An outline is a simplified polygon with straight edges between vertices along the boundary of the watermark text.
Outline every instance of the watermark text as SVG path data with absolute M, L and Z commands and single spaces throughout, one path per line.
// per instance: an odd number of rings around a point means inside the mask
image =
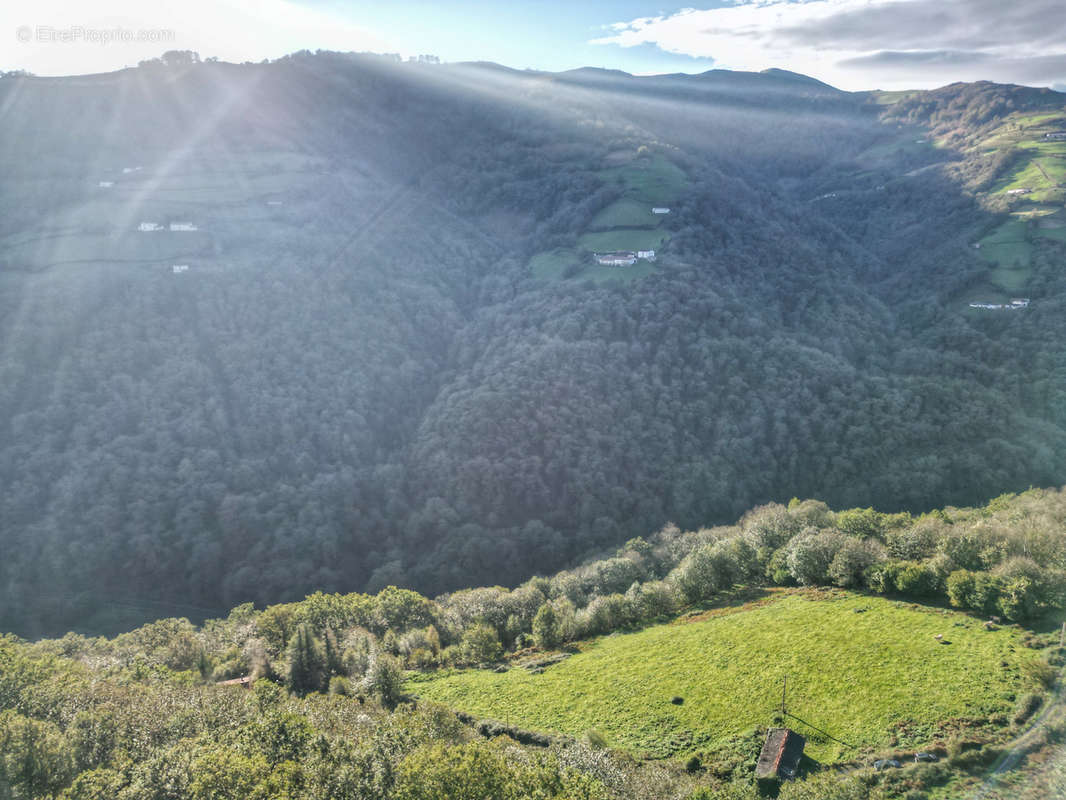
M 76 25 L 64 27 L 44 25 L 21 25 L 16 30 L 16 41 L 26 44 L 78 44 L 85 43 L 103 46 L 115 44 L 158 43 L 173 43 L 177 39 L 175 31 L 171 29 L 136 29 L 119 27 L 99 28 Z

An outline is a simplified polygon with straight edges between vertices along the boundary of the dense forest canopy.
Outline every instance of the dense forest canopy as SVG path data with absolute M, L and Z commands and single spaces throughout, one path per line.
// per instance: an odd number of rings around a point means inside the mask
M 1000 86 L 952 87 L 887 105 L 782 71 L 641 77 L 592 69 L 551 75 L 482 64 L 403 64 L 381 57 L 304 52 L 269 64 L 151 64 L 113 74 L 55 79 L 16 76 L 0 79 L 0 179 L 4 186 L 0 240 L 0 628 L 31 636 L 74 628 L 97 631 L 174 613 L 201 619 L 243 602 L 273 603 L 316 591 L 375 591 L 394 583 L 431 595 L 479 583 L 515 584 L 674 521 L 684 527 L 734 518 L 755 503 L 816 495 L 835 505 L 917 511 L 1062 481 L 1066 468 L 1062 242 L 1046 237 L 1034 245 L 1025 312 L 973 314 L 962 299 L 990 270 L 972 243 L 1001 221 L 965 177 L 998 170 L 962 148 L 918 145 L 937 126 L 984 126 L 1021 108 L 1063 108 L 1063 95 Z M 593 251 L 656 250 L 631 269 L 593 266 Z M 957 111 L 961 103 L 981 104 L 972 118 Z

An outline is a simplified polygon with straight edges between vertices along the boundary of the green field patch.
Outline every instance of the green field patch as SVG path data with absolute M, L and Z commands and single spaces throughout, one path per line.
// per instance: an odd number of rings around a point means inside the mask
M 959 717 L 984 718 L 1009 711 L 1022 686 L 1016 667 L 1037 654 L 1018 645 L 1018 633 L 1009 629 L 990 631 L 963 614 L 840 592 L 816 600 L 795 592 L 776 601 L 688 623 L 681 622 L 597 639 L 573 656 L 537 675 L 517 666 L 501 674 L 486 670 L 429 673 L 411 678 L 407 688 L 424 698 L 482 717 L 499 719 L 524 728 L 580 736 L 595 727 L 614 745 L 648 757 L 675 757 L 703 751 L 742 731 L 771 724 L 780 701 L 782 681 L 788 675 L 790 725 L 808 737 L 807 754 L 825 764 L 853 758 L 863 749 L 887 746 L 893 725 L 906 720 L 915 728 Z
M 1045 179 L 1034 160 L 1030 159 L 1024 162 L 1007 176 L 1001 179 L 992 191 L 993 194 L 1005 193 L 1013 190 L 1026 189 L 1030 190 L 1051 188 L 1051 184 Z
M 662 219 L 662 215 L 652 214 L 652 205 L 633 198 L 623 198 L 610 205 L 597 214 L 590 224 L 590 229 L 594 231 L 620 227 L 636 227 L 651 228 L 658 227 Z
M 678 199 L 688 188 L 688 178 L 681 169 L 660 154 L 642 156 L 623 166 L 611 167 L 600 172 L 601 176 L 609 182 L 614 181 L 621 185 L 627 197 L 649 205 L 668 205 Z
M 666 232 L 655 230 L 625 229 L 586 233 L 579 238 L 579 247 L 594 252 L 600 252 L 649 250 L 658 249 L 669 236 Z
M 1038 126 L 1052 130 L 1058 130 L 1060 125 L 1066 126 L 1066 115 L 1059 112 L 1052 112 L 1021 116 L 1015 119 L 1019 125 L 1026 128 Z
M 1028 284 L 1032 274 L 1031 263 L 1034 248 L 1029 235 L 1030 223 L 1026 218 L 1016 217 L 1005 222 L 990 234 L 981 240 L 980 256 L 993 267 L 988 278 L 990 282 L 1004 292 L 1012 294 L 1022 292 Z
M 982 248 L 991 245 L 1014 243 L 1026 240 L 1028 232 L 1028 222 L 1018 218 L 1012 218 L 1003 223 L 981 240 Z
M 989 281 L 1006 292 L 1015 295 L 1025 290 L 1032 276 L 1032 269 L 1026 266 L 1001 266 L 993 269 L 989 275 Z

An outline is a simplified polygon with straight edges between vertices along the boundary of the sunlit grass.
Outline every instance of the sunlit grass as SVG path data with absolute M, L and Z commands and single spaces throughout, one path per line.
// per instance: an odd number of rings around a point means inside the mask
M 984 717 L 1008 711 L 1022 688 L 1016 665 L 1036 655 L 1019 646 L 1017 633 L 1008 629 L 987 632 L 978 621 L 953 612 L 839 592 L 814 600 L 796 593 L 746 610 L 695 621 L 655 626 L 636 633 L 618 634 L 594 641 L 577 654 L 537 676 L 517 666 L 502 674 L 484 670 L 418 675 L 408 688 L 423 697 L 484 717 L 500 719 L 522 727 L 580 736 L 593 727 L 604 733 L 613 745 L 658 758 L 697 752 L 728 736 L 771 723 L 780 701 L 782 681 L 788 675 L 790 712 L 810 724 L 793 719 L 789 723 L 809 737 L 808 754 L 825 763 L 853 757 L 857 748 L 887 745 L 894 724 L 907 720 L 912 730 L 932 734 L 938 722 L 957 717 Z M 812 724 L 839 741 L 831 739 L 808 726 Z M 684 699 L 679 706 L 670 701 L 676 696 Z M 941 645 L 937 633 L 950 643 Z

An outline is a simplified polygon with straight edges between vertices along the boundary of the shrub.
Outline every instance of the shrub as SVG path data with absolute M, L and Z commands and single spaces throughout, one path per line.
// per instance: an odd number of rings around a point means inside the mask
M 562 634 L 558 615 L 551 603 L 546 602 L 541 606 L 533 620 L 533 642 L 542 649 L 552 649 L 558 646 L 562 640 Z
M 350 696 L 352 694 L 350 682 L 344 676 L 335 676 L 330 679 L 328 693 L 331 695 Z
M 621 594 L 613 594 L 603 597 L 596 597 L 578 614 L 578 627 L 584 636 L 593 636 L 609 633 L 625 627 L 633 623 L 636 618 L 632 604 Z
M 785 545 L 793 535 L 799 531 L 799 524 L 795 515 L 782 505 L 773 503 L 752 509 L 739 521 L 743 536 L 754 552 L 763 549 L 772 551 Z
M 607 746 L 607 740 L 601 732 L 594 728 L 587 730 L 583 738 L 585 743 L 592 748 L 601 749 L 605 749 Z
M 403 676 L 403 670 L 398 660 L 392 655 L 380 650 L 375 650 L 371 654 L 367 671 L 363 681 L 363 687 L 365 691 L 379 699 L 381 703 L 387 707 L 392 707 L 398 702 L 402 694 Z
M 470 628 L 464 633 L 460 647 L 463 658 L 466 663 L 490 663 L 499 660 L 503 653 L 503 649 L 496 632 L 494 628 L 484 623 L 479 623 Z
M 866 539 L 871 537 L 882 538 L 884 525 L 883 519 L 884 515 L 871 508 L 862 509 L 854 508 L 836 513 L 834 520 L 836 527 L 845 534 L 858 540 Z
M 912 562 L 901 564 L 895 571 L 893 581 L 898 592 L 906 595 L 918 597 L 926 597 L 935 593 L 937 584 L 936 575 L 926 564 Z
M 848 539 L 841 544 L 828 568 L 828 576 L 835 585 L 843 587 L 854 587 L 861 586 L 863 582 L 863 577 L 869 568 L 885 559 L 884 548 L 874 540 L 861 541 L 853 539 Z
M 770 558 L 766 570 L 766 577 L 770 579 L 774 584 L 786 586 L 791 585 L 795 583 L 788 565 L 788 561 L 789 549 L 785 547 L 775 551 Z
M 828 582 L 830 566 L 838 551 L 845 541 L 844 535 L 834 531 L 819 532 L 809 529 L 790 542 L 787 562 L 790 573 L 797 582 L 804 585 L 823 585 Z
M 672 615 L 677 612 L 677 600 L 675 590 L 669 583 L 662 581 L 653 581 L 642 584 L 635 584 L 627 591 L 626 596 L 633 606 L 636 617 L 641 620 L 653 620 Z
M 951 605 L 957 608 L 963 608 L 972 609 L 975 586 L 975 574 L 968 569 L 961 569 L 953 572 L 948 576 L 946 585 L 948 598 Z
M 931 517 L 925 517 L 913 524 L 886 532 L 886 542 L 889 551 L 894 558 L 903 561 L 919 561 L 931 557 L 936 551 L 937 544 L 945 526 L 943 522 Z
M 1020 725 L 1027 721 L 1040 707 L 1043 701 L 1043 697 L 1039 694 L 1031 692 L 1025 694 L 1017 701 L 1012 721 L 1013 725 Z
M 717 593 L 730 589 L 737 583 L 748 579 L 757 573 L 756 551 L 745 541 L 737 536 L 701 546 L 689 553 L 673 571 L 669 578 L 688 602 L 697 602 L 708 599 Z
M 1034 658 L 1021 663 L 1020 670 L 1023 677 L 1032 685 L 1038 688 L 1047 690 L 1053 687 L 1057 679 L 1058 671 L 1046 661 L 1039 658 Z

